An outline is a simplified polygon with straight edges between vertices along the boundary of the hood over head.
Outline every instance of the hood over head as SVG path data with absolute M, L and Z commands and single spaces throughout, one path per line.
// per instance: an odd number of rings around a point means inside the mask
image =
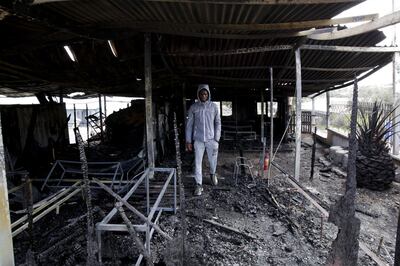
M 211 99 L 211 95 L 210 91 L 209 86 L 208 84 L 199 84 L 198 89 L 196 94 L 197 96 L 197 98 L 200 102 L 199 93 L 200 91 L 204 89 L 207 90 L 207 91 L 209 95 L 207 102 L 209 102 Z

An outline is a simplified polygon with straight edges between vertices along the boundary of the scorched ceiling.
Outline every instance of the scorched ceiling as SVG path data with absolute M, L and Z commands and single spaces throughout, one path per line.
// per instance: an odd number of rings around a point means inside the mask
M 0 33 L 2 37 L 0 44 L 0 93 L 8 95 L 24 95 L 42 92 L 54 94 L 83 91 L 89 94 L 100 93 L 114 95 L 143 96 L 144 42 L 143 32 L 152 32 L 152 68 L 153 88 L 156 93 L 166 93 L 171 89 L 186 83 L 188 88 L 197 83 L 208 83 L 222 90 L 268 87 L 269 82 L 268 66 L 274 68 L 274 82 L 277 93 L 290 95 L 294 93 L 295 77 L 294 47 L 302 45 L 374 46 L 386 37 L 380 32 L 374 31 L 353 37 L 332 41 L 313 41 L 300 33 L 311 29 L 307 25 L 296 22 L 328 19 L 363 1 L 347 0 L 302 0 L 298 1 L 248 0 L 201 0 L 127 0 L 7 1 L 3 0 L 0 9 Z M 302 59 L 302 74 L 304 95 L 345 84 L 364 72 L 377 70 L 392 60 L 392 53 L 369 53 L 326 51 L 303 49 L 301 53 Z M 76 62 L 71 61 L 64 48 L 67 44 L 76 56 Z M 110 50 L 113 44 L 115 54 Z M 280 48 L 271 50 L 267 47 Z

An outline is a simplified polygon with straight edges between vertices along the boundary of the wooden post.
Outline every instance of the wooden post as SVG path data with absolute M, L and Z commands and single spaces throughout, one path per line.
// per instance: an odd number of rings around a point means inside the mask
M 98 95 L 99 99 L 99 112 L 100 128 L 100 133 L 101 141 L 103 141 L 103 120 L 102 105 L 101 94 Z
M 152 99 L 152 72 L 151 67 L 152 69 L 151 60 L 151 33 L 145 33 L 144 55 L 145 59 L 144 61 L 145 87 L 145 103 L 146 125 L 146 142 L 148 165 L 149 168 L 154 168 L 154 146 L 153 139 L 154 141 L 153 126 L 153 122 Z M 151 170 L 150 173 L 154 173 Z
M 104 104 L 104 116 L 106 119 L 107 115 L 107 109 L 106 100 L 106 96 L 103 96 Z
M 316 125 L 316 121 L 315 106 L 315 97 L 313 97 L 312 100 L 312 105 L 311 120 L 311 126 L 313 129 Z
M 330 92 L 328 92 L 330 91 L 326 92 L 326 131 L 329 127 L 329 118 L 330 114 L 329 116 L 330 110 Z
M 74 128 L 78 127 L 77 126 L 76 115 L 76 108 L 75 104 L 73 104 L 74 118 Z
M 269 184 L 269 179 L 271 176 L 271 164 L 273 157 L 273 144 L 274 136 L 273 132 L 274 132 L 273 113 L 273 68 L 271 67 L 269 68 L 270 72 L 270 145 L 269 158 L 268 175 L 267 174 L 268 182 L 268 186 Z
M 399 106 L 400 102 L 400 53 L 398 52 L 397 52 L 393 54 L 393 89 L 394 107 Z M 393 129 L 395 133 L 394 134 L 392 140 L 393 153 L 394 155 L 398 155 L 400 150 L 400 116 L 400 108 L 396 108 L 396 109 L 393 115 L 394 120 L 393 118 L 392 124 L 395 125 L 394 129 Z
M 4 154 L 3 141 L 1 127 L 1 118 L 0 121 L 0 265 L 14 265 L 13 242 L 11 232 L 11 225 L 9 209 L 8 194 L 7 183 L 5 169 L 5 159 Z
M 63 91 L 61 88 L 59 94 L 60 101 L 58 102 L 63 103 Z
M 183 125 L 185 128 L 186 123 L 187 113 L 186 107 L 187 109 L 186 102 L 186 83 L 183 83 L 182 88 L 182 100 L 183 116 Z
M 260 135 L 261 139 L 261 142 L 264 143 L 264 137 L 265 135 L 264 130 L 265 132 L 264 125 L 265 127 L 264 122 L 264 92 L 265 91 L 261 90 L 261 137 Z
M 265 132 L 264 125 L 264 92 L 265 91 L 261 90 L 261 137 L 261 142 L 263 146 L 262 160 L 261 167 L 261 177 L 264 178 L 264 166 L 265 162 L 266 144 L 265 135 L 264 130 Z M 237 134 L 236 135 L 237 137 Z
M 300 50 L 298 47 L 295 51 L 296 73 L 296 132 L 296 138 L 295 161 L 295 178 L 298 182 L 299 181 L 300 173 L 300 167 L 301 145 L 301 123 L 302 111 L 301 107 L 302 91 L 302 86 L 301 81 L 302 83 L 301 70 L 301 57 Z
M 89 147 L 89 137 L 90 139 L 89 130 L 89 120 L 88 115 L 89 117 L 88 108 L 88 104 L 86 104 L 86 121 L 87 137 L 87 142 Z
M 395 257 L 395 261 L 394 265 L 400 265 L 400 209 L 398 209 L 399 215 L 398 220 L 397 231 L 396 240 Z M 0 252 L 1 254 L 1 250 Z
M 317 127 L 314 127 L 313 142 L 312 150 L 311 163 L 311 167 L 310 180 L 313 180 L 314 171 L 315 161 L 316 145 L 316 137 Z

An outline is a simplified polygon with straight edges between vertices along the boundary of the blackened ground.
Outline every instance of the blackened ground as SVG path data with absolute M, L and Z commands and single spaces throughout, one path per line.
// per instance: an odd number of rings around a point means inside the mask
M 192 173 L 193 154 L 183 154 L 185 194 L 185 213 L 187 225 L 185 237 L 185 265 L 324 265 L 332 242 L 336 235 L 337 228 L 321 218 L 319 211 L 291 186 L 287 179 L 276 169 L 272 168 L 272 176 L 268 187 L 267 180 L 256 177 L 254 181 L 249 177 L 249 173 L 240 174 L 237 186 L 232 178 L 235 158 L 240 155 L 238 150 L 229 150 L 228 144 L 220 151 L 218 171 L 221 183 L 216 187 L 212 186 L 206 173 L 204 179 L 204 194 L 199 197 L 193 197 L 194 181 Z M 86 229 L 85 206 L 81 198 L 77 197 L 62 206 L 59 216 L 53 213 L 34 224 L 34 249 L 36 261 L 39 265 L 85 265 L 86 251 Z M 381 192 L 358 189 L 356 208 L 358 216 L 361 220 L 361 231 L 360 238 L 371 250 L 376 251 L 381 237 L 383 237 L 383 247 L 380 251 L 380 258 L 390 264 L 394 254 L 395 236 L 399 203 L 399 184 L 394 182 L 391 189 Z M 308 145 L 303 145 L 301 156 L 301 184 L 327 209 L 342 195 L 345 178 L 336 168 L 329 165 L 329 161 L 324 154 L 326 147 L 318 145 L 314 179 L 309 181 L 311 149 Z M 175 215 L 164 212 L 160 220 L 160 227 L 174 239 L 168 242 L 155 232 L 152 242 L 152 257 L 156 265 L 177 265 L 182 258 L 181 253 L 182 226 L 180 212 Z M 103 234 L 103 265 L 131 265 L 137 260 L 138 252 L 133 241 L 126 233 Z M 94 192 L 95 222 L 99 221 L 114 207 L 114 201 L 106 192 Z M 294 166 L 294 144 L 290 143 L 280 147 L 275 162 L 292 175 Z M 23 265 L 28 244 L 27 235 L 25 231 L 15 238 L 14 243 L 17 265 Z M 243 155 L 252 161 L 255 175 L 259 175 L 260 151 L 260 147 L 249 147 L 252 151 L 244 151 Z M 359 265 L 376 265 L 373 261 L 360 250 L 359 255 Z M 237 229 L 239 233 L 230 231 L 205 221 L 209 220 Z M 133 197 L 131 203 L 138 207 L 143 206 L 143 200 L 138 197 Z M 127 211 L 129 218 L 134 222 L 138 222 L 137 218 Z M 208 168 L 206 156 L 204 162 L 205 174 Z M 174 163 L 172 158 L 170 163 L 162 166 L 173 167 Z M 280 207 L 278 208 L 271 195 L 273 195 Z

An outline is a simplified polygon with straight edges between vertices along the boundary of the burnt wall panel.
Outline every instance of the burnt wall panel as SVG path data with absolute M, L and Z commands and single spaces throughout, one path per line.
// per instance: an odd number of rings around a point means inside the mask
M 24 105 L 2 106 L 0 108 L 2 118 L 2 128 L 6 153 L 7 171 L 13 171 L 19 168 L 23 168 L 33 173 L 37 173 L 39 168 L 46 168 L 53 159 L 54 150 L 61 149 L 65 145 L 69 143 L 68 137 L 67 118 L 64 104 L 48 104 L 44 105 Z

